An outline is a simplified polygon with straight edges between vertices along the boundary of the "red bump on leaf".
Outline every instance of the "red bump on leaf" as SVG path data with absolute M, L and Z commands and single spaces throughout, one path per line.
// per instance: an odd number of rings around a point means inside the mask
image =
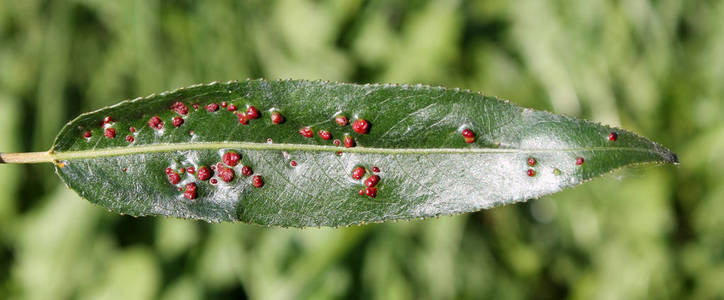
M 242 174 L 243 175 L 248 177 L 249 176 L 253 174 L 253 171 L 251 167 L 247 166 L 243 166 L 241 170 Z
M 157 130 L 163 129 L 164 125 L 164 124 L 160 117 L 158 116 L 154 116 L 150 118 L 148 122 L 149 127 L 150 127 Z
M 253 185 L 257 188 L 261 188 L 264 184 L 264 182 L 261 176 L 259 175 L 255 175 L 252 179 L 252 181 Z
M 284 122 L 284 118 L 281 114 L 281 113 L 275 111 L 271 113 L 271 120 L 273 124 L 280 124 Z
M 613 132 L 611 132 L 608 137 L 609 141 L 615 142 L 616 141 L 618 137 L 617 133 Z
M 180 102 L 176 102 L 172 104 L 170 108 L 178 114 L 183 115 L 187 115 L 189 110 L 188 108 L 184 103 Z
M 125 138 L 127 142 L 131 143 L 135 141 L 135 138 L 131 135 L 127 135 L 126 138 Z
M 377 175 L 373 175 L 369 177 L 364 181 L 365 186 L 370 187 L 376 186 L 380 179 L 381 178 Z
M 340 126 L 345 126 L 348 124 L 348 120 L 346 116 L 340 115 L 339 115 L 335 117 L 335 122 Z
M 372 171 L 376 173 L 379 173 L 380 171 L 380 170 L 377 166 L 373 166 Z
M 355 146 L 356 143 L 355 142 L 353 138 L 349 135 L 345 135 L 344 140 L 344 145 L 346 148 L 350 148 Z
M 527 170 L 527 174 L 530 178 L 531 177 L 535 176 L 536 172 L 534 171 L 536 170 L 530 169 Z
M 113 123 L 114 121 L 111 116 L 105 116 L 103 120 L 101 126 L 103 126 L 107 124 Z
M 537 160 L 535 158 L 531 157 L 527 159 L 527 164 L 532 167 L 533 165 L 534 167 L 537 163 Z
M 575 162 L 577 166 L 578 165 L 579 166 L 583 164 L 584 162 L 584 158 L 582 157 L 577 157 Z
M 171 184 L 178 184 L 181 180 L 180 176 L 176 171 L 172 170 L 171 169 L 170 173 L 168 168 L 166 171 L 168 179 Z
M 310 127 L 304 127 L 298 131 L 298 133 L 306 138 L 309 138 L 313 137 L 313 132 Z
M 113 128 L 106 128 L 104 132 L 104 136 L 107 138 L 111 139 L 115 138 L 116 134 L 116 130 Z
M 184 197 L 191 200 L 192 200 L 196 198 L 197 196 L 196 191 L 197 193 L 197 188 L 195 183 L 189 183 L 185 186 Z
M 86 131 L 83 133 L 83 137 L 89 139 L 87 138 L 91 138 L 92 134 L 92 132 L 90 131 Z
M 258 119 L 260 116 L 260 114 L 258 110 L 255 106 L 249 106 L 246 111 L 246 115 L 248 119 Z
M 362 178 L 366 172 L 365 168 L 360 166 L 357 166 L 352 172 L 352 178 L 358 180 Z
M 333 142 L 333 143 L 335 146 L 339 146 L 341 145 L 341 141 L 339 139 L 335 139 Z
M 211 170 L 206 166 L 201 166 L 198 171 L 197 174 L 197 178 L 202 181 L 204 181 L 208 180 L 211 176 Z
M 233 104 L 229 104 L 227 110 L 232 112 L 237 110 L 237 106 Z
M 195 174 L 195 167 L 191 166 L 189 167 L 187 167 L 186 170 L 189 174 Z
M 219 109 L 219 105 L 215 103 L 211 103 L 207 105 L 206 104 L 205 109 L 209 112 L 214 112 L 218 110 Z
M 222 161 L 227 165 L 233 167 L 237 165 L 241 157 L 239 154 L 233 151 L 229 151 L 225 153 L 224 153 L 222 157 Z
M 178 116 L 176 116 L 171 120 L 173 121 L 173 125 L 174 127 L 178 127 L 182 125 L 184 123 L 184 119 Z
M 232 181 L 235 175 L 233 169 L 225 167 L 220 167 L 218 172 L 219 174 L 219 176 L 223 181 L 228 182 Z
M 226 103 L 228 102 L 222 101 L 221 103 L 221 107 L 222 107 L 226 108 L 228 104 Z
M 129 131 L 132 133 L 135 133 L 136 132 L 136 128 L 134 127 L 129 127 Z
M 319 136 L 324 140 L 329 140 L 331 137 L 331 133 L 328 131 L 324 130 L 320 130 L 318 133 Z
M 465 129 L 462 131 L 462 135 L 466 143 L 473 143 L 475 140 L 475 135 L 473 131 L 469 129 Z
M 360 134 L 367 134 L 367 133 L 369 129 L 369 122 L 363 119 L 358 119 L 353 123 L 352 127 L 354 131 Z
M 362 196 L 365 194 L 365 189 L 363 188 L 364 189 L 360 189 L 358 192 L 359 195 Z
M 292 167 L 296 167 L 297 166 L 297 162 L 294 160 L 293 159 L 290 163 L 290 164 Z
M 365 194 L 370 197 L 373 198 L 375 198 L 377 193 L 377 188 L 375 187 L 368 187 L 366 188 L 365 189 Z
M 247 116 L 243 113 L 237 113 L 238 120 L 240 124 L 244 125 L 248 125 L 248 120 Z

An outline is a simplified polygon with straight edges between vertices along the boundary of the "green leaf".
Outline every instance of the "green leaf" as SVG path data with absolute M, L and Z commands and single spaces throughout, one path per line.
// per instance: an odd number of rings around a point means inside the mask
M 334 226 L 465 213 L 551 194 L 626 165 L 651 162 L 677 163 L 676 156 L 667 149 L 630 132 L 564 116 L 522 108 L 507 102 L 473 92 L 417 85 L 360 85 L 321 82 L 252 80 L 248 81 L 200 85 L 129 101 L 81 115 L 62 129 L 50 153 L 58 174 L 68 186 L 90 201 L 116 212 L 135 216 L 158 215 L 206 220 L 211 222 L 230 221 L 298 227 L 313 226 Z M 229 183 L 222 180 L 223 162 L 208 181 L 186 171 L 179 175 L 180 183 L 172 184 L 166 171 L 191 167 L 216 166 L 229 150 L 240 154 L 240 163 L 232 168 L 235 176 Z M 243 125 L 236 114 L 227 110 L 232 104 L 244 113 L 249 105 L 258 108 L 261 116 Z M 358 195 L 366 179 L 373 174 L 380 177 L 375 197 Z M 263 187 L 254 187 L 253 176 L 242 175 L 242 166 L 249 166 L 263 181 Z M 351 125 L 357 119 L 368 120 L 368 134 L 356 133 Z M 342 139 L 348 134 L 356 143 L 356 147 L 335 146 L 334 139 Z M 195 197 L 184 198 L 185 186 L 190 183 L 197 185 Z M 156 115 L 163 121 L 163 129 L 151 128 L 148 121 Z M 461 134 L 466 128 L 474 131 L 475 141 L 467 143 Z M 356 166 L 365 168 L 364 178 L 358 180 L 351 177 Z M 186 115 L 171 109 L 177 101 L 189 108 Z M 204 108 L 209 103 L 228 103 L 213 113 Z M 334 121 L 338 115 L 347 116 L 350 124 L 341 127 Z M 285 120 L 280 124 L 272 123 L 271 112 L 279 112 Z M 298 132 L 309 126 L 315 135 L 309 139 Z M 330 131 L 331 140 L 321 139 L 318 130 Z M 113 139 L 105 136 L 106 129 L 116 131 Z M 184 120 L 177 128 L 173 124 L 174 116 Z M 103 119 L 110 116 L 113 121 L 103 125 Z M 608 139 L 611 133 L 618 135 L 615 141 Z

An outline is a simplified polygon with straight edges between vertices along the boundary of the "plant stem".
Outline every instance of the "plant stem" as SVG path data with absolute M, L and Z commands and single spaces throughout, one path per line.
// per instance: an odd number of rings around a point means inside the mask
M 36 163 L 48 163 L 53 161 L 53 158 L 49 152 L 29 152 L 25 153 L 0 153 L 0 164 L 7 163 L 19 164 Z

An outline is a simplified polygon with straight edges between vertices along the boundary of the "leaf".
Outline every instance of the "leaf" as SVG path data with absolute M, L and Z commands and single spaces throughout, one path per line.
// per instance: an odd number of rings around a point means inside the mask
M 211 222 L 230 221 L 298 227 L 313 226 L 334 226 L 465 213 L 551 194 L 626 165 L 651 162 L 677 163 L 677 157 L 667 149 L 630 132 L 564 116 L 522 108 L 505 101 L 472 92 L 417 85 L 360 85 L 321 82 L 252 80 L 248 81 L 199 85 L 125 102 L 78 116 L 61 130 L 50 153 L 58 174 L 66 184 L 85 198 L 115 212 L 136 216 L 157 215 L 206 220 Z M 379 176 L 375 197 L 358 195 L 368 177 Z M 224 154 L 232 151 L 241 155 L 237 166 L 228 167 L 222 162 Z M 261 116 L 257 119 L 247 118 L 246 126 L 239 122 L 248 106 L 255 106 Z M 351 124 L 363 118 L 369 126 L 367 134 L 356 133 Z M 199 178 L 201 166 L 217 167 L 210 179 Z M 264 182 L 261 187 L 254 187 L 254 176 L 243 175 L 245 165 Z M 354 141 L 355 147 L 337 146 L 346 136 Z M 349 124 L 340 127 L 334 119 L 342 115 L 348 117 Z M 470 129 L 475 137 L 467 144 L 462 132 Z M 353 170 L 362 166 L 361 179 L 353 179 Z M 285 120 L 279 124 L 272 122 L 272 112 Z M 230 169 L 234 176 L 229 183 L 223 180 Z M 319 130 L 328 131 L 330 140 L 323 139 Z M 188 184 L 195 184 L 195 193 L 185 190 Z M 205 107 L 213 103 L 219 106 L 217 110 Z M 237 113 L 228 110 L 233 106 L 238 107 Z

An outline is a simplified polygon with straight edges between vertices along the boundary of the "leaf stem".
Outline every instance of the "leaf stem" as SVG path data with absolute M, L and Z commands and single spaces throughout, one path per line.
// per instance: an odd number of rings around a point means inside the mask
M 7 163 L 17 164 L 40 163 L 48 163 L 53 162 L 53 156 L 48 152 L 29 152 L 25 153 L 0 153 L 0 164 Z

